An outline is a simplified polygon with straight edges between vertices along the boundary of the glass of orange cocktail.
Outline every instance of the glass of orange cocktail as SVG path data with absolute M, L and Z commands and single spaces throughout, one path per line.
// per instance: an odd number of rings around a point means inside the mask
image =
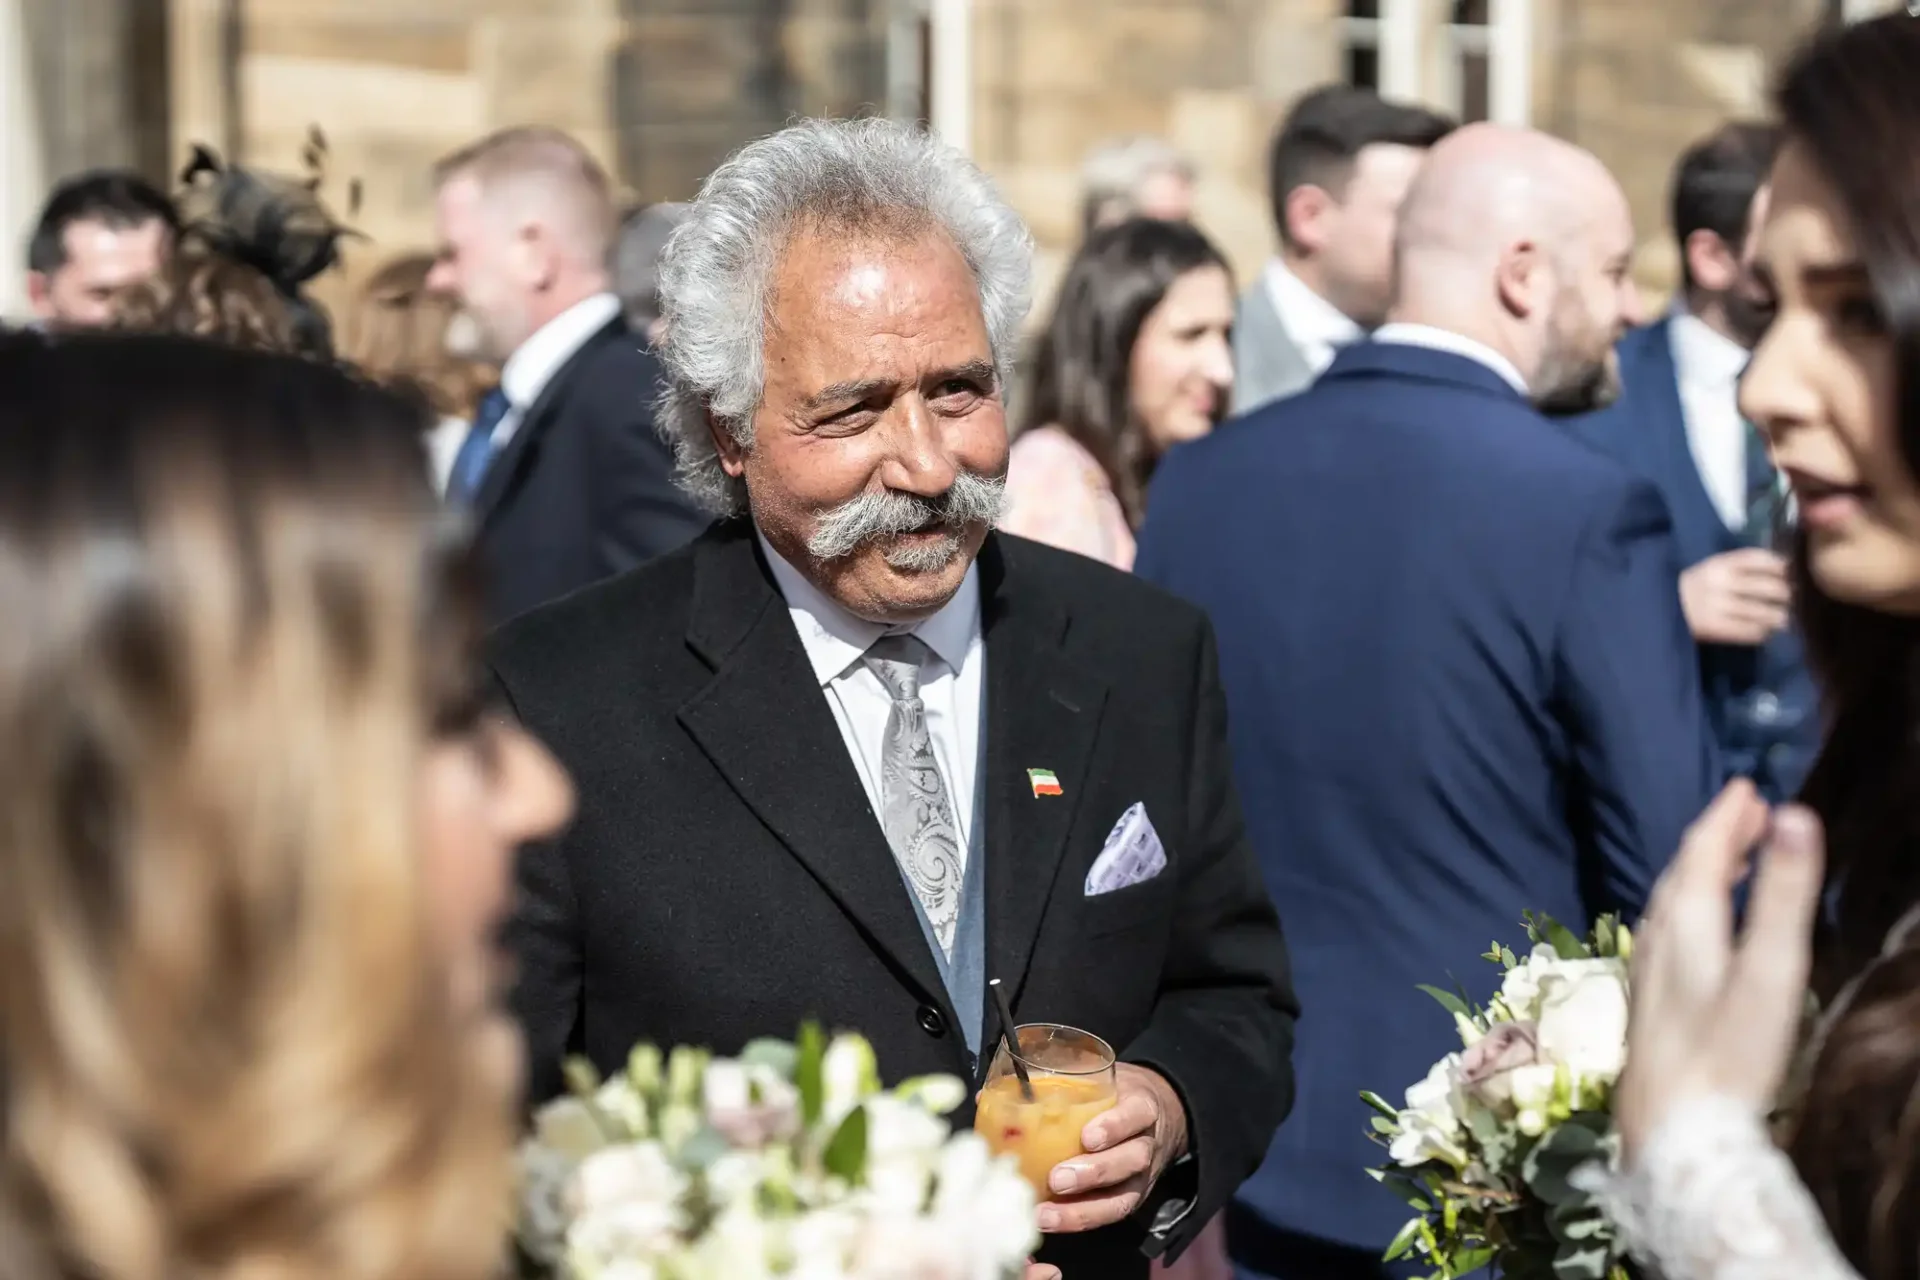
M 1082 1130 L 1092 1118 L 1116 1103 L 1115 1056 L 1108 1043 L 1088 1032 L 1056 1024 L 1030 1024 L 1017 1027 L 1018 1055 L 1032 1086 L 1033 1099 L 1027 1100 L 1006 1040 L 1001 1039 L 977 1102 L 975 1128 L 996 1154 L 1013 1152 L 1019 1159 L 1021 1172 L 1042 1201 L 1052 1198 L 1047 1181 L 1054 1166 L 1083 1153 Z

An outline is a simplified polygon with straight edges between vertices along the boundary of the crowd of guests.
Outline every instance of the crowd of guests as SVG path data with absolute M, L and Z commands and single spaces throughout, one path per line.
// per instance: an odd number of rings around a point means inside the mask
M 1452 978 L 1485 997 L 1481 953 L 1535 910 L 1566 920 L 1643 912 L 1620 1169 L 1606 1190 L 1644 1257 L 1671 1280 L 1920 1275 L 1913 793 L 1920 515 L 1915 399 L 1920 19 L 1900 15 L 1818 38 L 1785 73 L 1778 126 L 1734 121 L 1685 152 L 1671 186 L 1682 286 L 1664 317 L 1644 314 L 1626 196 L 1593 155 L 1538 132 L 1454 122 L 1344 86 L 1300 98 L 1270 146 L 1276 255 L 1244 289 L 1193 218 L 1194 168 L 1163 143 L 1131 138 L 1089 160 L 1082 243 L 1024 361 L 1031 240 L 983 174 L 926 134 L 890 122 L 802 122 L 741 149 L 688 202 L 619 214 L 606 173 L 564 133 L 511 128 L 450 156 L 433 172 L 437 248 L 381 263 L 335 322 L 306 293 L 347 235 L 311 185 L 200 157 L 173 196 L 123 174 L 89 174 L 55 191 L 27 253 L 42 334 L 0 335 L 0 778 L 0 937 L 11 939 L 0 1017 L 0 1269 L 27 1277 L 268 1274 L 480 1280 L 496 1265 L 516 1101 L 556 1093 L 568 1053 L 614 1068 L 637 1040 L 733 1048 L 812 1018 L 865 1031 L 888 1075 L 980 1074 L 1001 1024 L 985 989 L 1000 980 L 1018 1018 L 1086 1027 L 1117 1048 L 1119 1101 L 1053 1175 L 1033 1278 L 1142 1276 L 1149 1265 L 1262 1280 L 1402 1275 L 1380 1257 L 1405 1208 L 1373 1185 L 1360 1090 L 1410 1085 L 1454 1040 L 1416 987 Z M 1781 1151 L 1768 1131 L 1811 986 L 1827 1005 Z M 1117 840 L 1141 854 L 1128 883 L 1095 886 Z

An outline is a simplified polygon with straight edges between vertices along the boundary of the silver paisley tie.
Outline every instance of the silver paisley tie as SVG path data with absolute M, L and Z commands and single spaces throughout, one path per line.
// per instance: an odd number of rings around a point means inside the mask
M 942 953 L 951 954 L 961 895 L 963 874 L 958 832 L 949 795 L 935 756 L 919 687 L 919 662 L 927 653 L 924 643 L 910 636 L 888 636 L 875 643 L 863 659 L 892 696 L 882 747 L 881 816 L 884 833 L 924 909 Z

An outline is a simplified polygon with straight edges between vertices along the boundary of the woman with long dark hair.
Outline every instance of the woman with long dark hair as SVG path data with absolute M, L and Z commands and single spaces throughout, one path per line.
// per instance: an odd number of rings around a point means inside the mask
M 1208 433 L 1226 413 L 1233 376 L 1230 339 L 1235 304 L 1230 269 L 1210 240 L 1189 224 L 1135 218 L 1095 232 L 1070 264 L 1030 372 L 1010 462 L 1005 530 L 1131 569 L 1148 479 L 1159 457 L 1174 444 Z
M 1787 139 L 1775 167 L 1755 267 L 1775 314 L 1743 380 L 1742 410 L 1768 434 L 1774 460 L 1792 483 L 1798 510 L 1795 552 L 1798 611 L 1827 702 L 1828 739 L 1799 805 L 1770 813 L 1746 783 L 1733 784 L 1700 819 L 1653 898 L 1636 957 L 1628 1071 L 1617 1102 L 1627 1173 L 1611 1190 L 1639 1250 L 1669 1280 L 1772 1277 L 1914 1280 L 1920 1273 L 1920 886 L 1920 18 L 1900 14 L 1821 36 L 1793 60 L 1778 96 Z M 1735 938 L 1730 892 L 1755 845 L 1764 845 L 1743 934 Z M 1800 1073 L 1791 1073 L 1809 979 L 1823 1005 Z M 1781 1104 L 1785 1155 L 1773 1146 L 1765 1123 Z M 1790 1074 L 1805 1079 L 1797 1097 L 1781 1097 Z

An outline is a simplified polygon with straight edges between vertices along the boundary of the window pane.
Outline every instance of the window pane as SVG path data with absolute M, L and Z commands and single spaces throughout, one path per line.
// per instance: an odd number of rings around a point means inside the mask
M 1379 56 L 1377 47 L 1370 44 L 1349 44 L 1346 53 L 1346 81 L 1351 86 L 1379 91 Z
M 1464 122 L 1487 121 L 1490 111 L 1490 59 L 1488 53 L 1483 52 L 1463 52 L 1460 59 L 1461 117 Z
M 1346 16 L 1354 18 L 1375 19 L 1379 17 L 1379 0 L 1347 0 L 1346 7 Z
M 1454 25 L 1486 26 L 1489 21 L 1489 0 L 1454 0 L 1452 21 Z

